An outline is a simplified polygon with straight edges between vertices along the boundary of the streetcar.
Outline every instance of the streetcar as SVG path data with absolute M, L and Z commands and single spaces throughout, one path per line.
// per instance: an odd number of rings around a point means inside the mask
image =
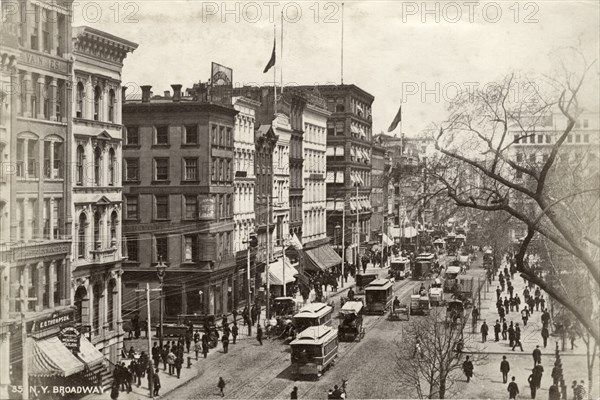
M 391 259 L 389 272 L 390 276 L 398 280 L 406 278 L 410 272 L 410 259 L 400 256 L 395 256 Z
M 307 328 L 312 326 L 331 325 L 333 313 L 333 308 L 325 303 L 310 303 L 302 308 L 298 313 L 293 316 L 293 325 L 296 331 L 297 332 L 301 332 Z
M 434 261 L 434 255 L 430 253 L 422 253 L 417 256 L 415 261 L 414 266 L 412 273 L 412 278 L 418 280 L 427 279 L 430 274 L 431 267 Z
M 338 327 L 338 340 L 343 341 L 348 337 L 352 337 L 352 341 L 358 338 L 359 342 L 364 336 L 365 331 L 363 327 L 363 305 L 362 301 L 347 301 L 340 310 L 341 321 Z
M 392 301 L 393 293 L 393 285 L 391 281 L 387 279 L 378 279 L 373 281 L 365 288 L 366 306 L 365 312 L 368 314 L 384 314 L 386 309 L 388 308 Z
M 324 325 L 308 327 L 297 336 L 297 338 L 290 343 L 291 349 L 291 355 L 292 373 L 295 375 L 312 375 L 321 376 L 327 368 L 333 364 L 338 351 L 338 335 L 336 330 L 329 326 Z

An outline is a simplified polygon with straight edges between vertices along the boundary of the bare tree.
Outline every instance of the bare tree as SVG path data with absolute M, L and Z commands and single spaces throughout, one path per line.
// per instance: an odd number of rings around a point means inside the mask
M 568 74 L 562 83 L 542 78 L 532 79 L 510 75 L 491 89 L 480 90 L 458 97 L 450 106 L 451 117 L 439 127 L 435 145 L 441 156 L 429 165 L 427 173 L 439 184 L 431 193 L 448 195 L 458 206 L 490 212 L 503 212 L 517 221 L 530 232 L 522 243 L 517 260 L 517 269 L 525 277 L 537 285 L 570 311 L 596 341 L 600 340 L 600 330 L 594 316 L 582 311 L 576 301 L 565 292 L 550 284 L 525 262 L 525 256 L 533 235 L 538 234 L 562 251 L 578 260 L 578 266 L 587 273 L 596 292 L 600 283 L 600 269 L 597 256 L 600 242 L 598 228 L 598 196 L 600 189 L 597 172 L 593 170 L 589 179 L 579 180 L 577 185 L 555 185 L 559 178 L 557 165 L 567 152 L 562 148 L 582 112 L 578 97 L 587 73 L 593 64 L 581 57 L 581 71 Z M 555 125 L 552 129 L 559 129 L 544 159 L 519 160 L 514 156 L 519 142 L 539 140 L 540 128 L 556 109 L 567 121 L 565 128 Z M 581 168 L 570 168 L 571 177 L 576 177 Z M 523 94 L 523 88 L 527 88 L 527 94 Z
M 458 323 L 447 322 L 445 310 L 438 308 L 434 308 L 428 317 L 412 319 L 410 324 L 403 325 L 402 339 L 396 343 L 397 347 L 396 360 L 396 371 L 399 381 L 405 386 L 414 390 L 414 395 L 418 398 L 436 398 L 443 399 L 456 394 L 454 377 L 462 374 L 461 370 L 464 359 L 464 351 L 468 351 L 472 348 L 469 343 L 463 348 L 463 352 L 457 351 L 457 344 L 463 341 L 463 332 L 466 322 L 466 318 L 462 318 Z M 485 355 L 478 354 L 471 356 L 474 364 L 479 364 L 485 360 Z M 421 351 L 416 351 L 417 340 L 420 346 Z

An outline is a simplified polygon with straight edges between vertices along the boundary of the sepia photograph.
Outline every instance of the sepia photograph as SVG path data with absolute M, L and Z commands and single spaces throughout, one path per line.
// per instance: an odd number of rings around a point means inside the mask
M 600 397 L 600 3 L 593 0 L 298 0 L 294 1 L 114 0 L 0 0 L 0 400 L 403 399 L 485 399 L 592 400 Z

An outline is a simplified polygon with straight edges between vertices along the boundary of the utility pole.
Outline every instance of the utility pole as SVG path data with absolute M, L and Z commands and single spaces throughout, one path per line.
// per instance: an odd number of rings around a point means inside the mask
M 250 239 L 248 240 L 247 253 L 247 302 L 248 306 L 247 309 L 248 313 L 248 317 L 250 317 L 251 307 L 250 308 L 251 302 L 251 275 L 250 270 L 251 266 L 250 259 L 251 252 L 250 245 Z M 248 325 L 248 334 L 251 338 L 252 334 L 252 325 L 250 322 Z M 248 319 L 251 321 L 251 318 Z
M 266 286 L 266 316 L 268 320 L 270 317 L 270 278 L 269 274 L 270 258 L 270 238 L 269 234 L 270 220 L 270 211 L 271 193 L 267 197 L 267 211 L 266 234 L 266 260 L 265 264 Z M 272 176 L 271 181 L 272 183 Z
M 342 215 L 342 270 L 341 268 L 342 274 L 342 281 L 341 286 L 343 289 L 344 281 L 344 272 L 346 256 L 345 255 L 345 227 L 346 205 L 346 195 L 344 191 L 344 197 Z
M 360 230 L 359 226 L 360 222 L 360 213 L 359 208 L 358 193 L 358 189 L 359 185 L 360 184 L 356 183 L 356 246 L 357 244 L 356 253 L 356 260 L 357 270 L 361 269 L 360 268 Z

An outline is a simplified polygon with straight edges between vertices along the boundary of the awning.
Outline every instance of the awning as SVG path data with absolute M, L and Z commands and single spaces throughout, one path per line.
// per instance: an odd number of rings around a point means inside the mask
M 29 367 L 29 374 L 32 376 L 57 376 L 66 377 L 84 370 L 85 366 L 81 361 L 74 356 L 70 350 L 66 348 L 57 336 L 41 340 L 35 340 L 30 337 L 27 341 L 27 346 L 30 350 Z
M 104 359 L 104 355 L 90 342 L 82 335 L 80 338 L 80 352 L 77 357 L 84 362 L 88 367 L 101 363 Z
M 295 276 L 298 272 L 294 266 L 298 264 L 296 262 L 293 266 L 289 259 L 285 256 L 285 263 L 282 258 L 280 258 L 274 262 L 270 263 L 269 270 L 270 285 L 274 285 L 283 286 L 284 276 L 285 274 L 285 284 L 290 283 L 295 281 Z
M 329 244 L 328 244 L 312 249 L 306 250 L 306 253 L 308 256 L 309 263 L 307 263 L 307 268 L 315 270 L 320 270 L 324 271 L 341 264 L 342 260 L 341 258 Z M 312 269 L 310 267 L 312 263 Z

